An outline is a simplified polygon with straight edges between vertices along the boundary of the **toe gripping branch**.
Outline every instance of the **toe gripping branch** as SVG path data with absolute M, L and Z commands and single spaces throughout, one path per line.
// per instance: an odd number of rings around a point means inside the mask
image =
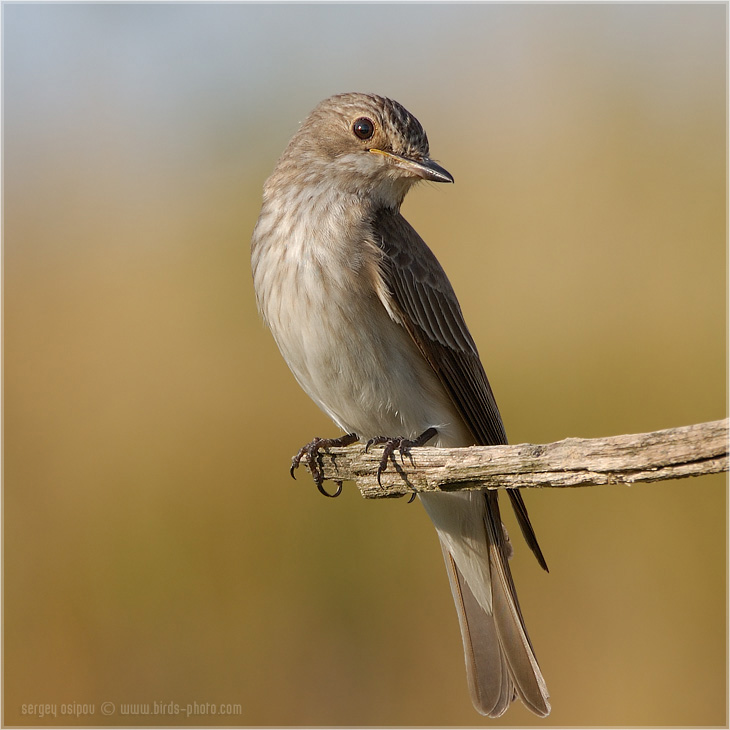
M 377 479 L 378 483 L 382 488 L 381 477 L 382 473 L 387 469 L 388 461 L 392 459 L 396 470 L 400 471 L 394 456 L 396 449 L 399 453 L 401 458 L 401 464 L 407 454 L 413 465 L 413 459 L 409 452 L 412 447 L 421 447 L 437 434 L 437 429 L 431 427 L 414 439 L 409 439 L 402 437 L 391 438 L 391 437 L 379 436 L 371 439 L 367 442 L 365 450 L 367 454 L 370 447 L 376 445 L 384 444 L 383 454 L 377 472 Z M 408 503 L 412 502 L 416 495 L 414 491 Z
M 358 440 L 358 436 L 354 433 L 350 433 L 338 438 L 326 439 L 316 437 L 310 442 L 303 446 L 293 458 L 290 470 L 291 478 L 296 478 L 294 473 L 303 459 L 311 473 L 319 492 L 325 496 L 332 498 L 339 496 L 342 490 L 342 480 L 334 480 L 338 487 L 334 493 L 327 492 L 323 487 L 324 477 L 322 466 L 322 455 L 319 451 L 331 447 L 342 447 L 350 445 Z M 371 446 L 384 445 L 383 454 L 377 470 L 377 481 L 382 487 L 381 476 L 387 468 L 389 460 L 393 461 L 396 471 L 401 471 L 394 457 L 396 450 L 400 455 L 402 464 L 407 455 L 413 464 L 412 458 L 409 452 L 412 447 L 421 447 L 437 434 L 437 429 L 431 427 L 414 439 L 408 439 L 404 437 L 390 437 L 380 436 L 369 439 L 364 450 L 367 454 Z M 413 501 L 416 496 L 414 492 L 409 502 Z
M 359 439 L 355 433 L 350 433 L 338 438 L 326 439 L 316 437 L 310 442 L 302 447 L 292 460 L 290 471 L 291 478 L 296 478 L 294 473 L 303 458 L 311 473 L 319 492 L 325 496 L 332 498 L 339 496 L 342 490 L 342 480 L 334 480 L 338 487 L 334 493 L 327 492 L 323 487 L 324 477 L 321 462 L 322 457 L 319 450 L 331 447 L 349 446 Z

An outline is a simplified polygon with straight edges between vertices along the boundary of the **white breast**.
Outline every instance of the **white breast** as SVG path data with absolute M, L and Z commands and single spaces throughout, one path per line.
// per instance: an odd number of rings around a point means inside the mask
M 254 283 L 260 310 L 283 356 L 303 389 L 345 432 L 355 432 L 363 440 L 377 435 L 414 437 L 433 426 L 440 432 L 434 445 L 465 445 L 471 443 L 468 432 L 434 372 L 419 352 L 406 330 L 392 319 L 376 294 L 372 270 L 372 244 L 367 243 L 367 230 L 358 230 L 358 221 L 348 220 L 346 209 L 325 219 L 344 223 L 335 230 L 299 220 L 290 211 L 300 209 L 292 204 L 287 211 L 263 209 L 251 244 Z

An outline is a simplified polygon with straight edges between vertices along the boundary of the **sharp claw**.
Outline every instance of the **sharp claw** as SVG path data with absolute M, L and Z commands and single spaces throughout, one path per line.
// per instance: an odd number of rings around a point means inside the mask
M 367 443 L 365 449 L 365 453 L 369 453 L 368 452 L 371 446 L 383 444 L 388 444 L 391 439 L 383 436 L 377 436 L 370 439 Z
M 301 448 L 297 454 L 293 457 L 290 469 L 290 474 L 293 479 L 297 479 L 294 473 L 297 468 L 298 468 L 303 457 L 308 456 L 307 460 L 309 464 L 311 457 L 309 453 L 309 448 L 314 441 L 318 441 L 316 437 L 315 440 Z
M 405 456 L 408 455 L 412 464 L 413 462 L 412 458 L 408 452 L 408 447 L 402 441 L 398 448 L 402 464 L 404 464 Z
M 319 492 L 328 497 L 338 497 L 342 490 L 342 481 L 336 480 L 337 490 L 332 495 L 323 488 L 324 477 L 323 472 L 318 463 L 320 456 L 319 449 L 331 446 L 346 446 L 357 441 L 357 436 L 353 432 L 344 436 L 334 439 L 324 439 L 316 437 L 309 443 L 302 447 L 298 453 L 293 457 L 290 469 L 290 474 L 292 478 L 296 478 L 294 472 L 299 466 L 303 458 L 311 473 L 314 481 L 317 486 Z
M 295 472 L 304 458 L 319 492 L 328 497 L 333 498 L 339 496 L 342 491 L 342 481 L 334 480 L 337 485 L 336 491 L 332 494 L 326 491 L 323 486 L 324 478 L 323 472 L 319 465 L 320 454 L 318 450 L 332 446 L 345 446 L 355 442 L 357 438 L 356 434 L 352 433 L 336 439 L 322 439 L 318 437 L 306 445 L 293 457 L 290 472 L 291 477 L 296 479 Z M 408 450 L 413 446 L 421 446 L 433 437 L 437 432 L 435 428 L 430 428 L 415 439 L 408 439 L 404 437 L 390 438 L 383 436 L 377 436 L 369 439 L 365 446 L 365 453 L 369 452 L 371 446 L 384 444 L 383 454 L 376 473 L 377 483 L 382 487 L 382 475 L 387 469 L 389 460 L 398 449 L 402 465 L 407 455 L 410 461 L 414 465 L 413 457 Z M 410 498 L 409 503 L 416 497 L 415 492 Z M 394 458 L 396 470 L 398 470 L 397 463 Z
M 382 483 L 381 478 L 382 474 L 387 468 L 387 454 L 384 454 L 378 466 L 377 475 L 376 473 L 378 485 L 382 487 Z
M 324 489 L 323 482 L 317 482 L 318 491 L 325 496 L 331 498 L 336 498 L 341 494 L 342 490 L 342 481 L 336 481 L 337 486 L 337 490 L 331 494 Z
M 388 439 L 383 437 L 379 437 L 377 442 L 385 444 L 382 457 L 378 468 L 377 477 L 378 484 L 382 487 L 381 477 L 382 473 L 386 471 L 388 466 L 388 462 L 394 452 L 399 440 L 400 439 Z
M 377 470 L 376 476 L 378 484 L 382 487 L 381 475 L 387 468 L 389 458 L 398 450 L 401 460 L 401 464 L 405 464 L 405 457 L 408 456 L 410 463 L 415 466 L 412 454 L 410 452 L 411 447 L 422 446 L 437 434 L 436 428 L 430 428 L 415 439 L 409 439 L 404 437 L 390 438 L 382 436 L 372 438 L 366 443 L 365 452 L 367 453 L 370 447 L 374 445 L 385 444 L 382 457 Z M 412 502 L 415 497 L 415 492 L 409 501 Z

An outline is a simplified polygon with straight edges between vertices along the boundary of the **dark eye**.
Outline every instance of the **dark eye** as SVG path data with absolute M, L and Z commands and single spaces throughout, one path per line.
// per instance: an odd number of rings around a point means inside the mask
M 362 140 L 370 139 L 373 135 L 375 130 L 375 125 L 373 121 L 364 117 L 360 117 L 354 123 L 352 129 L 355 136 Z

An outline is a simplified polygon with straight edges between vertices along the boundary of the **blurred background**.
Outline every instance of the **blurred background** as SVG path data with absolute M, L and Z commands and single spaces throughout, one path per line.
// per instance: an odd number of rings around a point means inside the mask
M 638 486 L 533 491 L 525 496 L 551 572 L 541 572 L 505 511 L 516 549 L 513 567 L 523 609 L 555 709 L 541 722 L 517 703 L 499 722 L 478 717 L 468 697 L 458 625 L 435 533 L 418 503 L 364 501 L 351 483 L 337 501 L 321 498 L 305 473 L 289 479 L 290 456 L 311 437 L 339 433 L 297 387 L 256 312 L 249 265 L 249 240 L 260 206 L 262 184 L 298 124 L 321 99 L 341 91 L 372 91 L 396 98 L 418 117 L 429 134 L 432 155 L 456 177 L 455 186 L 422 185 L 409 195 L 403 212 L 440 258 L 461 300 L 514 444 L 645 431 L 718 419 L 726 415 L 726 6 L 722 4 L 410 5 L 4 4 L 4 700 L 6 725 L 726 725 L 726 500 L 724 475 Z M 40 716 L 37 703 L 57 703 L 57 716 Z M 77 714 L 67 703 L 95 705 L 95 714 Z M 226 716 L 201 707 L 233 705 Z M 182 714 L 158 714 L 175 702 Z

